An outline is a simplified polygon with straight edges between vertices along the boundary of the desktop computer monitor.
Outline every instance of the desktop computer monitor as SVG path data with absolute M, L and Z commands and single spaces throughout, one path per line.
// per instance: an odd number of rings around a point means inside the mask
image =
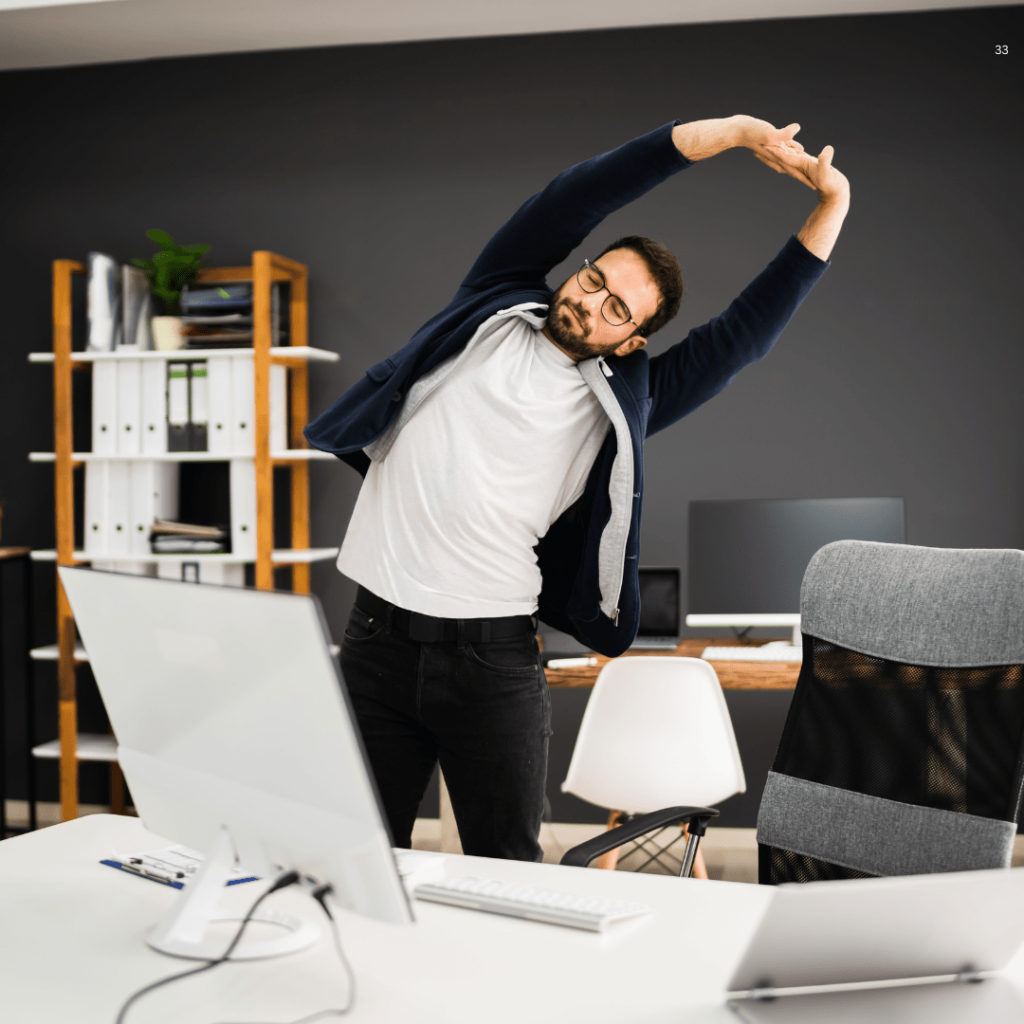
M 807 565 L 814 553 L 826 544 L 843 539 L 904 543 L 904 503 L 902 498 L 835 498 L 784 500 L 697 500 L 689 502 L 688 585 L 688 614 L 706 619 L 712 616 L 735 619 L 720 625 L 796 625 L 782 620 L 798 618 L 801 582 Z M 713 625 L 708 621 L 689 623 L 695 625 Z M 779 622 L 759 621 L 775 617 Z
M 118 743 L 118 757 L 140 818 L 150 831 L 223 861 L 222 879 L 232 862 L 248 873 L 268 877 L 284 869 L 332 886 L 334 901 L 361 914 L 397 924 L 413 920 L 410 905 L 398 875 L 387 830 L 317 600 L 311 596 L 204 585 L 62 566 L 59 571 Z M 204 958 L 195 906 L 162 925 L 148 942 L 164 952 Z M 309 930 L 277 945 L 283 953 L 313 941 Z M 224 884 L 206 886 L 209 913 Z M 183 890 L 182 898 L 202 889 L 197 878 Z

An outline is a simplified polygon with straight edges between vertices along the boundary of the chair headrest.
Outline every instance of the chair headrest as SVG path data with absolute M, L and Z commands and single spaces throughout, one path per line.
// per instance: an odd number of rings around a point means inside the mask
M 801 586 L 801 628 L 804 633 L 867 655 L 918 665 L 960 667 L 1024 663 L 1024 552 L 1012 549 L 951 549 L 847 540 L 824 545 L 810 560 Z

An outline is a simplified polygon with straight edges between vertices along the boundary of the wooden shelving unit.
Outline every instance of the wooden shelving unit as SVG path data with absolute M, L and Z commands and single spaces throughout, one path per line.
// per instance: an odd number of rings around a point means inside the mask
M 196 284 L 249 281 L 253 282 L 254 454 L 256 493 L 256 530 L 255 585 L 261 589 L 274 589 L 274 568 L 290 565 L 292 590 L 301 594 L 310 592 L 310 563 L 335 557 L 337 548 L 310 548 L 309 461 L 333 457 L 307 448 L 302 431 L 309 418 L 309 362 L 338 360 L 338 354 L 308 347 L 308 273 L 305 265 L 267 251 L 256 251 L 251 266 L 202 269 Z M 72 352 L 72 281 L 75 274 L 85 274 L 85 264 L 70 260 L 53 261 L 53 353 L 31 353 L 30 362 L 53 363 L 54 397 L 54 452 L 30 453 L 31 461 L 54 463 L 56 508 L 56 548 L 32 553 L 33 560 L 73 566 L 90 560 L 75 544 L 74 470 L 100 455 L 72 451 L 73 374 L 108 359 L 181 359 L 184 352 L 196 359 L 222 354 L 245 357 L 236 350 L 180 350 L 176 352 Z M 57 643 L 31 652 L 36 660 L 56 660 L 58 681 L 58 739 L 34 749 L 36 757 L 59 757 L 61 820 L 78 817 L 78 761 L 103 760 L 111 762 L 111 807 L 116 812 L 122 810 L 123 781 L 117 768 L 113 738 L 78 734 L 76 666 L 89 660 L 76 635 L 73 614 L 57 577 Z M 287 366 L 289 407 L 288 450 L 270 451 L 270 370 L 273 362 Z M 290 471 L 292 548 L 274 550 L 273 467 L 286 466 Z M 290 346 L 272 347 L 272 286 L 278 282 L 290 285 Z M 102 558 L 102 562 L 180 562 L 197 560 L 252 564 L 253 559 L 230 555 L 163 555 Z M 178 452 L 161 455 L 101 456 L 106 459 L 189 461 L 226 461 L 229 456 L 200 452 Z

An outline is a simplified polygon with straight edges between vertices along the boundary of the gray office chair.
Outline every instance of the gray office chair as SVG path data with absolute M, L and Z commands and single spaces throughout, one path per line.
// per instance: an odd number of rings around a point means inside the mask
M 801 589 L 802 668 L 778 751 L 763 795 L 758 819 L 759 877 L 762 884 L 1009 867 L 1024 776 L 1024 552 L 1014 550 L 946 549 L 842 540 L 822 547 L 809 562 Z
M 762 799 L 758 822 L 759 880 L 764 884 L 976 869 L 1009 866 L 1024 780 L 1024 552 L 1015 550 L 945 549 L 842 540 L 819 549 L 808 565 L 801 590 L 802 668 L 778 751 Z M 568 852 L 562 863 L 581 864 L 632 837 L 612 830 Z M 702 835 L 708 809 L 674 807 L 630 822 L 633 835 L 675 817 L 691 816 Z

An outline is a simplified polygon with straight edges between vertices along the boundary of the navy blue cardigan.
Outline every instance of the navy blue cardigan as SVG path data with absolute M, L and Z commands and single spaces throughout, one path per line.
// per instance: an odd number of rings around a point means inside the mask
M 644 438 L 679 420 L 727 386 L 742 367 L 765 356 L 827 265 L 792 237 L 773 261 L 718 318 L 692 330 L 684 340 L 652 359 L 643 350 L 607 360 L 604 373 L 628 425 L 633 457 L 632 505 L 619 595 L 602 594 L 598 576 L 600 540 L 613 510 L 609 489 L 618 441 L 615 431 L 610 431 L 589 475 L 583 495 L 552 526 L 536 547 L 543 583 L 539 601 L 539 618 L 609 657 L 623 653 L 635 637 L 639 615 L 638 568 Z M 314 447 L 333 453 L 365 475 L 371 461 L 363 450 L 384 433 L 412 384 L 467 344 L 481 325 L 498 311 L 526 302 L 546 306 L 553 292 L 544 279 L 607 215 L 635 200 L 690 163 L 671 141 L 673 123 L 564 171 L 542 191 L 530 198 L 490 240 L 447 307 L 421 327 L 402 349 L 369 369 L 362 379 L 305 428 L 305 436 Z

